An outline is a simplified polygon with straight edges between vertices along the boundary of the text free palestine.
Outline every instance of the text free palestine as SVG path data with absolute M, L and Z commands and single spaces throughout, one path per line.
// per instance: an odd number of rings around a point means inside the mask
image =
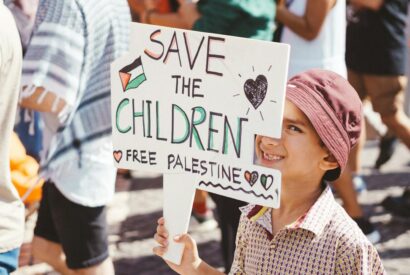
M 197 158 L 182 156 L 178 154 L 168 154 L 167 159 L 167 170 L 170 171 L 174 170 L 175 171 L 196 174 L 203 176 L 207 174 L 213 178 L 227 180 L 233 183 L 239 184 L 241 183 L 239 179 L 241 174 L 241 168 L 226 166 L 217 162 L 213 161 L 201 160 Z M 152 151 L 131 149 L 126 149 L 126 161 L 130 161 L 135 162 L 142 164 L 153 165 L 157 165 L 156 158 L 157 157 L 156 152 Z

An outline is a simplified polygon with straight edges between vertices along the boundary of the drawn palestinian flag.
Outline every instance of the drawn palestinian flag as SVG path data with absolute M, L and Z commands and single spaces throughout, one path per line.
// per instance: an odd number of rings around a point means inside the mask
M 134 89 L 140 86 L 146 79 L 141 59 L 141 57 L 139 57 L 136 59 L 130 64 L 126 66 L 119 71 L 119 74 L 123 88 L 124 92 L 131 89 Z

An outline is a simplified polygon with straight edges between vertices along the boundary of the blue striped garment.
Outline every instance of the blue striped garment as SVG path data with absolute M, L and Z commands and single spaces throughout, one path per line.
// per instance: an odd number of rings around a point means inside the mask
M 130 15 L 126 1 L 118 1 L 102 0 L 98 1 L 86 0 L 58 1 L 42 0 L 39 7 L 32 39 L 25 57 L 23 68 L 23 85 L 42 87 L 48 92 L 54 93 L 68 104 L 68 111 L 66 118 L 59 125 L 58 131 L 53 139 L 53 145 L 46 154 L 46 159 L 42 162 L 43 170 L 71 150 L 78 150 L 97 139 L 111 134 L 110 97 L 110 63 L 124 53 L 128 47 Z

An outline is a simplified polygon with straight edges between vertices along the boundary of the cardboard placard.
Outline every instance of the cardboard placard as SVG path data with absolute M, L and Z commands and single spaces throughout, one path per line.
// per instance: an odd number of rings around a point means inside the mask
M 174 228 L 175 224 L 186 225 L 179 234 L 186 232 L 190 211 L 182 211 L 174 201 L 179 201 L 192 205 L 193 194 L 196 188 L 256 204 L 278 208 L 279 204 L 281 178 L 279 171 L 260 166 L 255 163 L 255 134 L 279 138 L 281 133 L 289 52 L 289 45 L 242 38 L 132 23 L 129 53 L 114 61 L 111 67 L 113 143 L 113 156 L 116 166 L 120 168 L 151 171 L 164 173 L 165 218 L 167 225 Z M 172 241 L 170 251 L 165 258 L 179 264 L 182 248 L 174 250 Z M 167 217 L 170 212 L 178 214 Z

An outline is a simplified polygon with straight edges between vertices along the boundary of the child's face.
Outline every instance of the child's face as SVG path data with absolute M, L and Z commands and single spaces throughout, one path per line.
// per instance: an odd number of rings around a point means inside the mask
M 320 138 L 304 113 L 290 101 L 286 100 L 284 112 L 282 135 L 281 139 L 275 139 L 263 136 L 257 136 L 255 142 L 257 161 L 260 165 L 280 170 L 282 174 L 282 181 L 302 181 L 310 179 L 320 181 L 325 171 L 323 169 L 321 164 L 328 154 L 324 146 L 321 146 Z

